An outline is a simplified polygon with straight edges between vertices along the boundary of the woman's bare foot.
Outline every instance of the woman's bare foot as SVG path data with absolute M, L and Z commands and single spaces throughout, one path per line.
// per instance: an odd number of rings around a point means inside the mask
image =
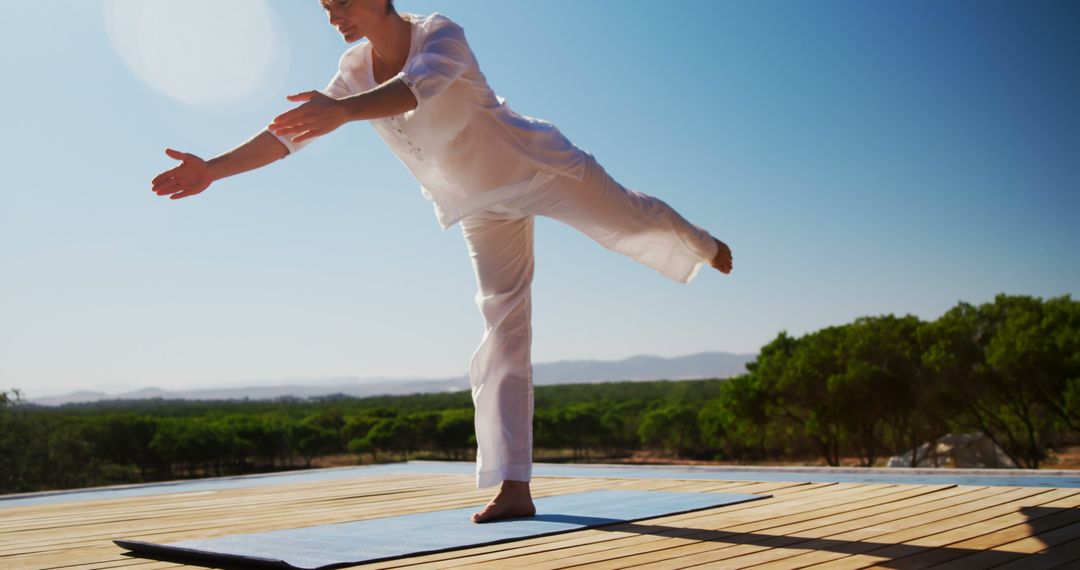
M 730 248 L 723 242 L 714 238 L 718 246 L 718 251 L 711 263 L 712 266 L 723 273 L 728 274 L 731 272 L 733 263 L 733 257 Z
M 473 514 L 471 519 L 475 523 L 480 523 L 509 518 L 522 517 L 527 517 L 535 515 L 535 508 L 531 496 L 529 482 L 504 480 L 501 488 L 497 495 L 480 511 Z

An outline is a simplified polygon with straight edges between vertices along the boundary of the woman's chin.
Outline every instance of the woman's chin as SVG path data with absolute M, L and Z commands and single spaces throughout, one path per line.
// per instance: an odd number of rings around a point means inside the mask
M 341 34 L 344 42 L 347 43 L 352 43 L 364 38 L 365 36 L 357 31 L 356 29 L 350 29 L 345 33 Z

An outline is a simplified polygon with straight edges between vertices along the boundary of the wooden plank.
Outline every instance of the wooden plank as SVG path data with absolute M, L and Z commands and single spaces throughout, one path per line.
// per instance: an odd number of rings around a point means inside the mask
M 766 483 L 744 482 L 715 484 L 714 482 L 706 482 L 706 485 L 693 485 L 694 490 L 707 491 L 731 491 L 733 487 L 738 487 L 740 492 L 744 489 L 759 491 L 765 490 L 766 491 L 776 488 L 778 486 L 788 486 L 792 484 L 788 483 Z M 656 490 L 659 487 L 683 489 L 691 486 L 684 482 L 680 481 L 660 482 L 650 482 L 643 485 L 640 481 L 632 480 L 627 480 L 619 483 L 628 486 L 639 487 Z M 621 485 L 607 485 L 606 488 L 614 488 Z M 365 568 L 370 568 L 370 566 L 365 566 Z
M 256 504 L 277 499 L 281 493 L 309 492 L 314 496 L 323 495 L 340 496 L 342 489 L 355 488 L 356 481 L 333 486 L 320 486 L 316 483 L 184 493 L 119 498 L 103 500 L 14 507 L 0 509 L 0 531 L 8 531 L 15 525 L 26 527 L 36 522 L 44 526 L 63 525 L 71 520 L 73 512 L 79 514 L 82 520 L 87 520 L 87 513 L 102 517 L 129 516 L 142 513 L 152 514 L 164 506 L 179 506 L 192 508 L 217 506 L 222 496 L 228 497 L 230 501 L 240 504 L 249 503 Z M 436 480 L 429 476 L 397 480 L 384 478 L 366 483 L 365 487 L 376 493 L 386 492 L 393 488 L 416 489 L 430 489 Z M 458 484 L 467 484 L 466 478 L 460 478 Z
M 367 570 L 380 570 L 406 567 L 421 564 L 426 568 L 452 567 L 460 564 L 459 559 L 467 558 L 473 560 L 482 557 L 495 559 L 506 556 L 512 550 L 515 555 L 525 553 L 558 550 L 575 546 L 588 545 L 616 539 L 619 533 L 614 530 L 586 530 L 578 532 L 524 540 L 496 545 L 484 546 L 466 550 L 421 556 L 403 560 L 383 562 L 363 566 Z M 782 501 L 786 498 L 835 487 L 835 483 L 774 483 L 769 486 L 758 486 L 748 489 L 735 491 L 754 493 L 771 493 L 774 497 L 763 501 Z M 761 502 L 756 501 L 723 508 L 733 510 L 740 510 Z M 705 492 L 710 489 L 698 486 L 688 489 Z M 699 515 L 692 513 L 684 516 L 689 517 Z
M 803 502 L 787 505 L 770 506 L 752 503 L 745 513 L 733 516 L 720 509 L 711 511 L 708 519 L 695 521 L 696 527 L 663 531 L 639 531 L 615 544 L 609 543 L 604 549 L 592 549 L 586 552 L 562 552 L 543 560 L 532 558 L 514 561 L 543 569 L 577 565 L 590 564 L 596 567 L 608 567 L 621 568 L 643 563 L 667 565 L 672 557 L 685 556 L 689 559 L 671 563 L 673 567 L 695 563 L 693 554 L 679 549 L 707 543 L 710 559 L 718 556 L 716 551 L 726 547 L 736 549 L 755 539 L 760 531 L 801 522 L 814 521 L 826 516 L 858 517 L 860 508 L 872 508 L 881 501 L 874 502 L 874 495 L 865 498 L 869 503 L 859 504 L 863 496 L 848 494 L 837 494 L 830 502 Z M 878 498 L 892 494 L 889 486 L 876 486 Z M 739 555 L 740 550 L 732 550 L 729 556 Z M 750 547 L 757 551 L 761 547 Z M 658 524 L 656 520 L 648 524 Z
M 979 501 L 949 514 L 947 518 L 934 518 L 912 519 L 906 527 L 879 534 L 869 538 L 861 538 L 844 552 L 838 552 L 810 567 L 837 569 L 863 568 L 920 552 L 927 547 L 935 547 L 947 542 L 950 531 L 1010 513 L 1023 506 L 1035 506 L 1077 493 L 1075 489 L 1032 489 L 1029 496 L 1018 496 L 1016 492 L 1007 495 L 1008 500 L 1003 502 L 1000 497 Z
M 582 563 L 579 559 L 563 560 L 567 557 L 585 554 L 592 555 L 640 542 L 653 542 L 700 530 L 694 527 L 680 528 L 685 525 L 698 525 L 715 518 L 718 511 L 734 519 L 739 511 L 753 511 L 753 515 L 745 515 L 745 519 L 759 521 L 772 518 L 788 516 L 796 512 L 814 510 L 813 504 L 846 502 L 844 498 L 882 492 L 894 486 L 870 485 L 834 485 L 816 493 L 801 493 L 790 501 L 785 501 L 779 497 L 674 517 L 663 517 L 626 525 L 611 525 L 603 530 L 587 531 L 583 538 L 588 540 L 588 548 L 581 548 L 579 544 L 574 544 L 575 550 L 562 549 L 556 544 L 527 557 L 522 550 L 506 550 L 481 557 L 473 556 L 445 566 L 453 566 L 457 564 L 476 565 L 482 562 L 491 562 L 495 565 L 512 563 L 541 567 L 545 564 Z M 514 558 L 504 560 L 510 555 Z
M 908 501 L 925 499 L 928 495 L 954 488 L 953 486 L 928 486 L 903 486 L 897 491 L 889 493 L 884 489 L 878 494 L 859 500 L 844 501 L 803 513 L 768 519 L 769 527 L 755 527 L 756 531 L 768 530 L 773 534 L 795 532 L 809 523 L 818 524 L 827 519 L 836 520 L 862 518 L 867 510 L 872 512 Z M 581 567 L 598 570 L 608 568 L 625 568 L 657 563 L 685 556 L 695 551 L 715 551 L 725 547 L 716 545 L 713 539 L 724 540 L 723 536 L 715 534 L 719 531 L 735 531 L 738 527 L 725 525 L 725 527 L 706 530 L 690 528 L 681 536 L 693 542 L 659 544 L 649 552 L 630 552 L 627 558 L 612 559 L 586 564 Z M 744 539 L 728 538 L 735 544 L 745 544 L 753 541 L 752 534 L 748 533 Z M 715 527 L 715 520 L 706 521 L 706 526 Z
M 1054 546 L 1038 554 L 1000 566 L 1000 570 L 1037 570 L 1063 568 L 1076 568 L 1080 559 L 1080 539 L 1074 539 Z
M 511 551 L 515 555 L 531 552 L 559 551 L 561 549 L 574 546 L 591 545 L 617 539 L 619 532 L 586 530 L 583 531 L 493 545 L 471 548 L 466 551 L 459 551 L 377 563 L 363 568 L 377 570 L 392 568 L 402 568 L 421 565 L 425 568 L 453 567 L 460 565 L 459 558 L 469 558 L 473 560 L 477 556 L 495 559 L 507 556 Z M 772 493 L 774 497 L 782 497 L 808 491 L 814 488 L 832 488 L 836 484 L 773 483 L 771 484 L 758 484 L 749 488 L 732 490 L 732 491 L 756 493 Z M 686 487 L 680 490 L 707 492 L 711 490 L 699 485 Z M 738 510 L 758 502 L 754 502 L 728 506 L 729 510 Z M 699 516 L 692 513 L 684 516 Z
M 127 563 L 127 561 L 120 562 L 116 561 L 101 563 L 82 565 L 77 566 L 81 570 L 102 570 L 122 568 L 133 570 L 161 570 L 181 568 L 198 568 L 205 569 L 207 566 L 194 566 L 170 562 L 147 560 L 143 560 L 136 563 Z
M 789 519 L 778 525 L 766 520 L 732 524 L 725 518 L 716 521 L 713 527 L 693 536 L 700 542 L 675 547 L 648 557 L 655 560 L 649 567 L 662 568 L 680 568 L 707 562 L 725 561 L 755 554 L 759 563 L 801 554 L 794 546 L 830 535 L 864 528 L 870 525 L 885 524 L 906 516 L 917 516 L 936 509 L 944 509 L 999 495 L 1002 488 L 970 487 L 953 487 L 902 499 L 866 510 L 840 508 L 840 512 L 809 513 L 805 520 L 793 522 Z
M 566 478 L 534 478 L 534 497 L 602 488 L 610 488 L 774 494 L 770 499 L 584 531 L 360 566 L 364 570 L 414 567 L 559 568 L 575 565 L 595 570 L 633 567 L 668 568 L 703 566 L 790 568 L 814 565 L 859 568 L 884 563 L 888 569 L 956 564 L 972 568 L 1004 563 L 1025 568 L 1069 564 L 1080 558 L 1080 490 L 1031 488 L 733 481 Z M 165 541 L 322 524 L 467 506 L 481 507 L 493 490 L 475 490 L 472 476 L 423 474 L 414 476 L 380 476 L 343 480 L 138 497 L 0 509 L 0 568 L 9 569 L 73 568 L 151 570 L 201 567 L 129 557 L 111 542 L 121 531 Z M 1020 565 L 1038 560 L 1039 566 Z
M 208 506 L 220 509 L 213 515 L 214 525 L 205 524 L 210 513 L 203 507 L 193 512 L 184 510 L 184 502 L 177 502 L 176 497 L 139 497 L 125 500 L 137 504 L 146 502 L 156 509 L 156 516 L 139 521 L 139 531 L 145 534 L 169 534 L 167 541 L 182 539 L 187 531 L 195 537 L 209 536 L 208 529 L 220 529 L 220 534 L 251 532 L 260 528 L 291 528 L 305 525 L 300 523 L 322 524 L 362 518 L 364 505 L 355 505 L 347 501 L 336 501 L 333 513 L 320 512 L 317 520 L 310 520 L 296 510 L 297 499 L 301 503 L 312 496 L 306 488 L 283 489 L 263 488 L 261 494 L 271 499 L 256 506 L 268 512 L 258 516 L 232 507 L 230 493 L 220 492 Z M 111 544 L 111 539 L 118 537 L 117 527 L 95 523 L 85 527 L 78 537 L 69 537 L 38 552 L 27 552 L 24 546 L 21 555 L 0 557 L 0 562 L 6 567 L 32 560 L 31 567 L 61 566 L 66 563 L 107 562 L 111 560 L 131 564 L 122 554 L 123 550 Z M 426 497 L 423 504 L 406 504 L 398 498 L 368 514 L 372 516 L 391 516 L 402 513 L 469 506 L 481 507 L 491 493 L 473 489 L 472 478 L 462 478 L 467 484 L 445 489 L 428 484 L 419 488 Z M 647 480 L 602 481 L 589 479 L 573 480 L 569 479 L 551 480 L 537 479 L 534 483 L 534 494 L 539 496 L 599 488 L 684 488 L 691 484 L 678 480 L 653 481 Z M 777 485 L 751 482 L 708 482 L 715 489 L 750 489 L 771 488 Z M 340 487 L 340 493 L 348 493 L 352 502 L 370 502 L 374 500 L 355 485 Z M 115 510 L 118 506 L 110 501 L 106 508 Z M 93 509 L 89 509 L 90 516 L 81 518 L 94 520 Z M 319 497 L 328 497 L 324 492 Z
M 18 537 L 21 548 L 67 542 L 71 540 L 115 535 L 119 533 L 133 533 L 146 530 L 146 522 L 160 518 L 162 510 L 167 509 L 173 522 L 171 528 L 183 528 L 187 521 L 196 521 L 198 530 L 206 530 L 205 522 L 209 517 L 223 524 L 231 524 L 239 520 L 247 524 L 259 521 L 269 521 L 269 526 L 295 525 L 301 520 L 294 518 L 282 520 L 279 513 L 286 512 L 305 519 L 325 520 L 329 517 L 350 520 L 380 516 L 389 509 L 396 511 L 423 511 L 446 502 L 447 496 L 446 490 L 428 487 L 402 493 L 371 495 L 357 495 L 332 501 L 314 500 L 307 494 L 275 493 L 275 500 L 237 504 L 227 498 L 220 499 L 209 508 L 202 506 L 192 510 L 186 507 L 160 505 L 153 515 L 104 519 L 94 516 L 72 517 L 72 523 L 60 528 L 39 527 L 9 530 L 5 535 L 11 538 Z M 471 504 L 482 505 L 487 496 L 463 487 L 458 492 L 458 500 Z M 548 485 L 537 489 L 538 496 L 561 493 L 566 490 Z M 0 553 L 12 553 L 11 548 L 0 546 Z M 86 533 L 86 525 L 92 525 L 94 533 Z
M 999 552 L 993 549 L 1037 533 L 1035 529 L 1046 531 L 1080 521 L 1080 490 L 1076 494 L 1032 508 L 1022 508 L 1015 512 L 972 524 L 935 536 L 935 540 L 952 541 L 909 556 L 892 558 L 888 567 L 894 569 L 904 569 L 925 568 L 949 562 L 974 553 L 998 553 L 995 564 L 985 564 L 986 567 L 1009 562 L 1012 558 L 1005 552 Z M 987 561 L 993 558 L 988 556 Z
M 299 511 L 288 502 L 285 510 L 269 510 L 264 513 L 224 514 L 225 509 L 208 524 L 206 514 L 177 516 L 175 509 L 162 511 L 158 521 L 142 521 L 135 529 L 121 525 L 92 525 L 94 537 L 70 539 L 63 543 L 39 548 L 26 548 L 21 552 L 0 556 L 0 565 L 14 564 L 32 555 L 41 564 L 60 565 L 70 558 L 74 561 L 86 560 L 85 556 L 121 556 L 123 550 L 111 543 L 112 538 L 133 537 L 154 540 L 160 535 L 165 542 L 190 538 L 194 538 L 340 522 L 439 509 L 481 505 L 486 499 L 486 492 L 474 499 L 469 496 L 479 494 L 473 488 L 466 493 L 459 492 L 449 496 L 444 491 L 434 490 L 434 498 L 424 497 L 422 503 L 406 503 L 399 501 L 389 504 L 381 503 L 370 509 L 363 505 L 354 505 L 329 513 L 321 512 L 314 514 Z M 559 487 L 570 487 L 572 491 L 583 488 L 571 482 L 560 481 L 537 486 L 543 493 L 550 492 L 561 494 Z M 585 486 L 597 487 L 601 482 L 586 482 Z
M 234 511 L 212 515 L 182 515 L 176 512 L 167 523 L 154 525 L 154 520 L 120 521 L 108 524 L 101 523 L 83 528 L 64 529 L 68 532 L 49 534 L 46 540 L 28 540 L 24 533 L 18 548 L 13 551 L 5 549 L 4 554 L 38 551 L 62 546 L 75 547 L 85 546 L 88 541 L 120 536 L 149 538 L 148 535 L 190 533 L 201 535 L 217 533 L 230 534 L 237 524 L 250 528 L 271 529 L 294 526 L 301 526 L 379 517 L 389 509 L 398 512 L 418 512 L 445 505 L 444 497 L 424 498 L 400 498 L 392 504 L 344 505 L 336 510 L 316 509 L 300 502 L 285 518 L 281 516 L 289 510 L 269 508 Z M 464 500 L 459 506 L 469 506 L 479 501 Z M 30 537 L 41 538 L 41 533 L 31 533 Z
M 1080 521 L 1050 530 L 1043 531 L 1000 546 L 991 551 L 986 551 L 965 556 L 954 561 L 955 565 L 975 568 L 992 566 L 991 562 L 1007 559 L 1010 563 L 1014 561 L 1025 559 L 1032 555 L 1041 553 L 1052 547 L 1080 538 Z M 1071 516 L 1079 513 L 1080 509 L 1076 509 L 1063 514 Z M 1001 567 L 1009 567 L 1008 564 Z

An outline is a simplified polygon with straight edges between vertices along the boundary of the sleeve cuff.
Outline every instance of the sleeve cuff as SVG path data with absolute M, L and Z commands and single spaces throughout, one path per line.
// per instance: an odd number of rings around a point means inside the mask
M 294 143 L 286 137 L 278 135 L 268 129 L 267 131 L 273 136 L 279 140 L 286 148 L 288 153 L 286 156 L 289 156 L 293 154 L 298 150 L 299 150 L 299 146 Z
M 419 92 L 415 84 L 415 81 L 406 75 L 405 71 L 403 70 L 393 77 L 392 80 L 399 80 L 407 86 L 413 94 L 418 106 L 420 105 L 422 100 Z
M 290 140 L 289 136 L 281 136 L 268 130 L 271 134 L 281 142 L 286 147 L 289 157 L 299 151 L 318 138 L 320 137 L 309 138 L 299 143 L 295 143 Z

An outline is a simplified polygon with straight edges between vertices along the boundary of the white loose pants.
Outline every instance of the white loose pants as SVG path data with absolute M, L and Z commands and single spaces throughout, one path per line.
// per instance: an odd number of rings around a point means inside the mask
M 475 411 L 475 430 L 477 442 L 477 488 L 487 488 L 506 480 L 531 481 L 533 434 L 533 398 L 531 353 L 531 285 L 534 267 L 533 232 L 535 214 L 560 220 L 576 228 L 610 250 L 622 253 L 677 281 L 687 284 L 702 266 L 715 257 L 718 247 L 709 233 L 686 220 L 662 200 L 622 187 L 590 156 L 583 181 L 560 176 L 522 196 L 463 218 L 461 225 L 475 271 L 479 290 L 475 299 L 485 321 L 485 333 L 471 360 L 469 375 Z

